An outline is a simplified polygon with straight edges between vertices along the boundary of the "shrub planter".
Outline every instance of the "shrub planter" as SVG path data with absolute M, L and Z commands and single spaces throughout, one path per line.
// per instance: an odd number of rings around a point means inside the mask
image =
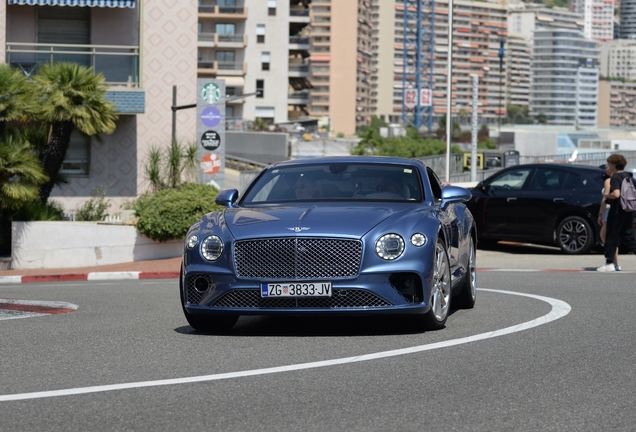
M 142 235 L 132 226 L 94 222 L 44 221 L 36 222 L 12 222 L 12 269 L 87 267 L 145 260 L 171 258 L 181 256 L 183 248 L 183 241 L 175 240 L 163 243 L 154 241 Z

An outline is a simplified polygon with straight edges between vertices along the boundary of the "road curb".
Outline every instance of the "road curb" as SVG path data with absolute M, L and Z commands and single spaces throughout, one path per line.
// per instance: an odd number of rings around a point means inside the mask
M 13 284 L 26 283 L 49 282 L 76 281 L 122 280 L 143 279 L 156 279 L 179 278 L 179 271 L 163 272 L 142 272 L 101 272 L 79 273 L 51 275 L 11 276 L 0 276 L 0 284 Z

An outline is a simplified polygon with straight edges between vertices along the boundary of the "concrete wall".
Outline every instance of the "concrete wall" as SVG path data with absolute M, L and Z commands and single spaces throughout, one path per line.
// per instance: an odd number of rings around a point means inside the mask
M 100 224 L 96 222 L 12 222 L 12 269 L 57 268 L 82 267 L 122 263 L 142 260 L 171 258 L 181 256 L 184 242 L 180 240 L 163 243 L 159 243 L 142 236 L 133 226 Z
M 521 155 L 528 156 L 555 155 L 558 153 L 558 132 L 546 132 L 524 131 L 515 132 L 515 144 L 514 149 L 520 152 Z
M 226 154 L 269 164 L 283 160 L 289 159 L 289 139 L 288 134 L 284 133 L 243 132 L 236 132 L 226 131 Z

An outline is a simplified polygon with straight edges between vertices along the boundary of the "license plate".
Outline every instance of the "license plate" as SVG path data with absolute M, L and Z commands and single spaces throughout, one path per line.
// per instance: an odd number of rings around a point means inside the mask
M 332 297 L 332 287 L 331 282 L 318 282 L 302 283 L 265 283 L 261 284 L 261 297 Z

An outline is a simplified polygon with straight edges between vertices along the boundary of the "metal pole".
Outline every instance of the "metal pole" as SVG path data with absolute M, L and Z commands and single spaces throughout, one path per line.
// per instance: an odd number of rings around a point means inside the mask
M 451 113 L 452 91 L 452 59 L 453 37 L 453 0 L 449 0 L 448 15 L 448 42 L 447 65 L 447 96 L 446 119 L 446 156 L 445 179 L 447 183 L 450 183 L 450 161 L 451 139 L 451 129 L 452 117 Z
M 176 116 L 177 110 L 174 108 L 177 107 L 177 86 L 173 84 L 172 91 L 172 143 L 176 142 Z
M 472 135 L 471 170 L 471 181 L 474 182 L 477 180 L 477 156 L 478 114 L 478 82 L 479 78 L 478 75 L 472 75 L 473 83 L 472 123 Z

